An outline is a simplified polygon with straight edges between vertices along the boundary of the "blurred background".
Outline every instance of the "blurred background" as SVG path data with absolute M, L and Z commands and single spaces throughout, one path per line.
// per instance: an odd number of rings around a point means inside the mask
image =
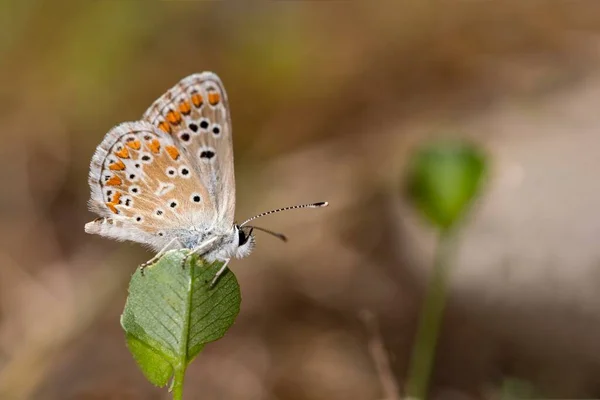
M 390 2 L 294 1 L 269 2 L 143 1 L 12 1 L 0 2 L 0 252 L 0 399 L 169 399 L 167 391 L 148 384 L 127 349 L 119 322 L 132 272 L 152 255 L 136 244 L 120 243 L 84 234 L 83 225 L 96 216 L 87 211 L 89 160 L 106 132 L 119 122 L 139 119 L 150 103 L 187 74 L 208 70 L 217 72 L 225 83 L 232 111 L 238 194 L 237 220 L 275 207 L 322 200 L 330 201 L 329 209 L 283 213 L 261 221 L 261 225 L 289 235 L 287 245 L 259 233 L 257 248 L 251 257 L 230 263 L 242 288 L 242 309 L 235 325 L 222 340 L 209 345 L 187 371 L 186 399 L 395 400 L 394 388 L 403 388 L 436 233 L 409 207 L 401 192 L 406 163 L 415 146 L 437 137 L 463 137 L 478 143 L 490 156 L 490 179 L 464 227 L 453 266 L 451 287 L 432 382 L 432 399 L 500 399 L 508 382 L 543 398 L 600 398 L 600 207 L 600 74 L 600 5 L 594 1 L 420 1 Z

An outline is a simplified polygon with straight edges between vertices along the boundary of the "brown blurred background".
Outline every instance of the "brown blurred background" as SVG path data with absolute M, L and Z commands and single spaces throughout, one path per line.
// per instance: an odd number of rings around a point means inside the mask
M 288 245 L 261 234 L 253 257 L 230 264 L 242 287 L 242 310 L 235 325 L 222 340 L 208 346 L 187 372 L 186 395 L 188 399 L 393 400 L 387 386 L 403 386 L 435 234 L 411 209 L 400 194 L 404 165 L 414 146 L 434 137 L 453 135 L 477 140 L 491 155 L 491 180 L 466 226 L 453 268 L 452 287 L 432 384 L 434 399 L 499 399 L 508 379 L 520 379 L 545 398 L 600 398 L 600 178 L 600 4 L 596 1 L 323 1 L 239 2 L 99 0 L 93 1 L 4 1 L 0 3 L 0 183 L 0 399 L 168 399 L 168 393 L 147 383 L 126 348 L 119 321 L 131 272 L 151 255 L 137 245 L 119 243 L 83 234 L 83 224 L 95 216 L 86 211 L 88 163 L 106 131 L 119 122 L 138 119 L 151 102 L 185 75 L 206 70 L 218 72 L 228 90 L 234 126 L 239 220 L 274 207 L 327 199 L 332 205 L 320 211 L 291 212 L 264 219 L 260 224 L 289 235 Z M 376 365 L 390 363 L 390 374 Z

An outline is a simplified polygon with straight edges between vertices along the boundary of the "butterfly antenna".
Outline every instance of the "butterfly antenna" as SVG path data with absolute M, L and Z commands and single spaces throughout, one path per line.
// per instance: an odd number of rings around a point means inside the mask
M 261 213 L 253 217 L 248 219 L 239 225 L 241 227 L 251 221 L 261 217 L 280 212 L 294 209 L 309 208 L 317 208 L 324 207 L 328 206 L 328 202 L 316 202 L 318 203 L 313 203 L 300 205 L 290 206 L 269 211 Z
M 258 230 L 264 232 L 273 236 L 283 241 L 283 242 L 287 242 L 288 239 L 287 238 L 284 234 L 279 233 L 263 228 L 255 226 L 247 226 L 250 228 Z

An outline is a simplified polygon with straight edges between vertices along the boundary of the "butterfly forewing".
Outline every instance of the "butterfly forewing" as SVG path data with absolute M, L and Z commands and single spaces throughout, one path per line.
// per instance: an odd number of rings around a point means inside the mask
M 188 76 L 178 83 L 151 105 L 142 118 L 172 138 L 177 148 L 190 162 L 216 210 L 216 219 L 221 226 L 229 227 L 233 224 L 235 207 L 235 186 L 231 123 L 226 93 L 220 79 L 213 73 L 206 72 Z
M 159 249 L 172 234 L 172 230 L 194 226 L 202 220 L 209 220 L 215 213 L 215 206 L 210 194 L 202 183 L 199 174 L 186 154 L 182 153 L 172 137 L 145 121 L 139 121 L 121 124 L 109 131 L 98 148 L 92 160 L 89 181 L 92 193 L 90 201 L 90 209 L 106 219 L 92 222 L 85 228 L 92 233 L 98 233 L 119 239 L 126 239 L 148 244 Z

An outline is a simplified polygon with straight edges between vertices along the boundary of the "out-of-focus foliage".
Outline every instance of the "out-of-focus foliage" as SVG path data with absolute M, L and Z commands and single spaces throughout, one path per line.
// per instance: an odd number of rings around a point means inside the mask
M 408 193 L 415 205 L 434 225 L 443 230 L 450 228 L 466 210 L 467 207 L 479 190 L 486 165 L 485 157 L 479 149 L 472 145 L 458 141 L 428 144 L 416 152 L 409 168 L 408 185 Z
M 408 168 L 408 194 L 413 204 L 439 231 L 438 240 L 432 274 L 427 286 L 426 295 L 419 318 L 419 323 L 414 343 L 406 391 L 411 398 L 424 399 L 428 397 L 429 384 L 433 370 L 435 355 L 451 277 L 451 254 L 456 241 L 455 235 L 460 237 L 460 230 L 450 231 L 459 219 L 468 209 L 479 189 L 487 162 L 481 150 L 474 145 L 461 141 L 456 140 L 427 144 L 415 151 Z

